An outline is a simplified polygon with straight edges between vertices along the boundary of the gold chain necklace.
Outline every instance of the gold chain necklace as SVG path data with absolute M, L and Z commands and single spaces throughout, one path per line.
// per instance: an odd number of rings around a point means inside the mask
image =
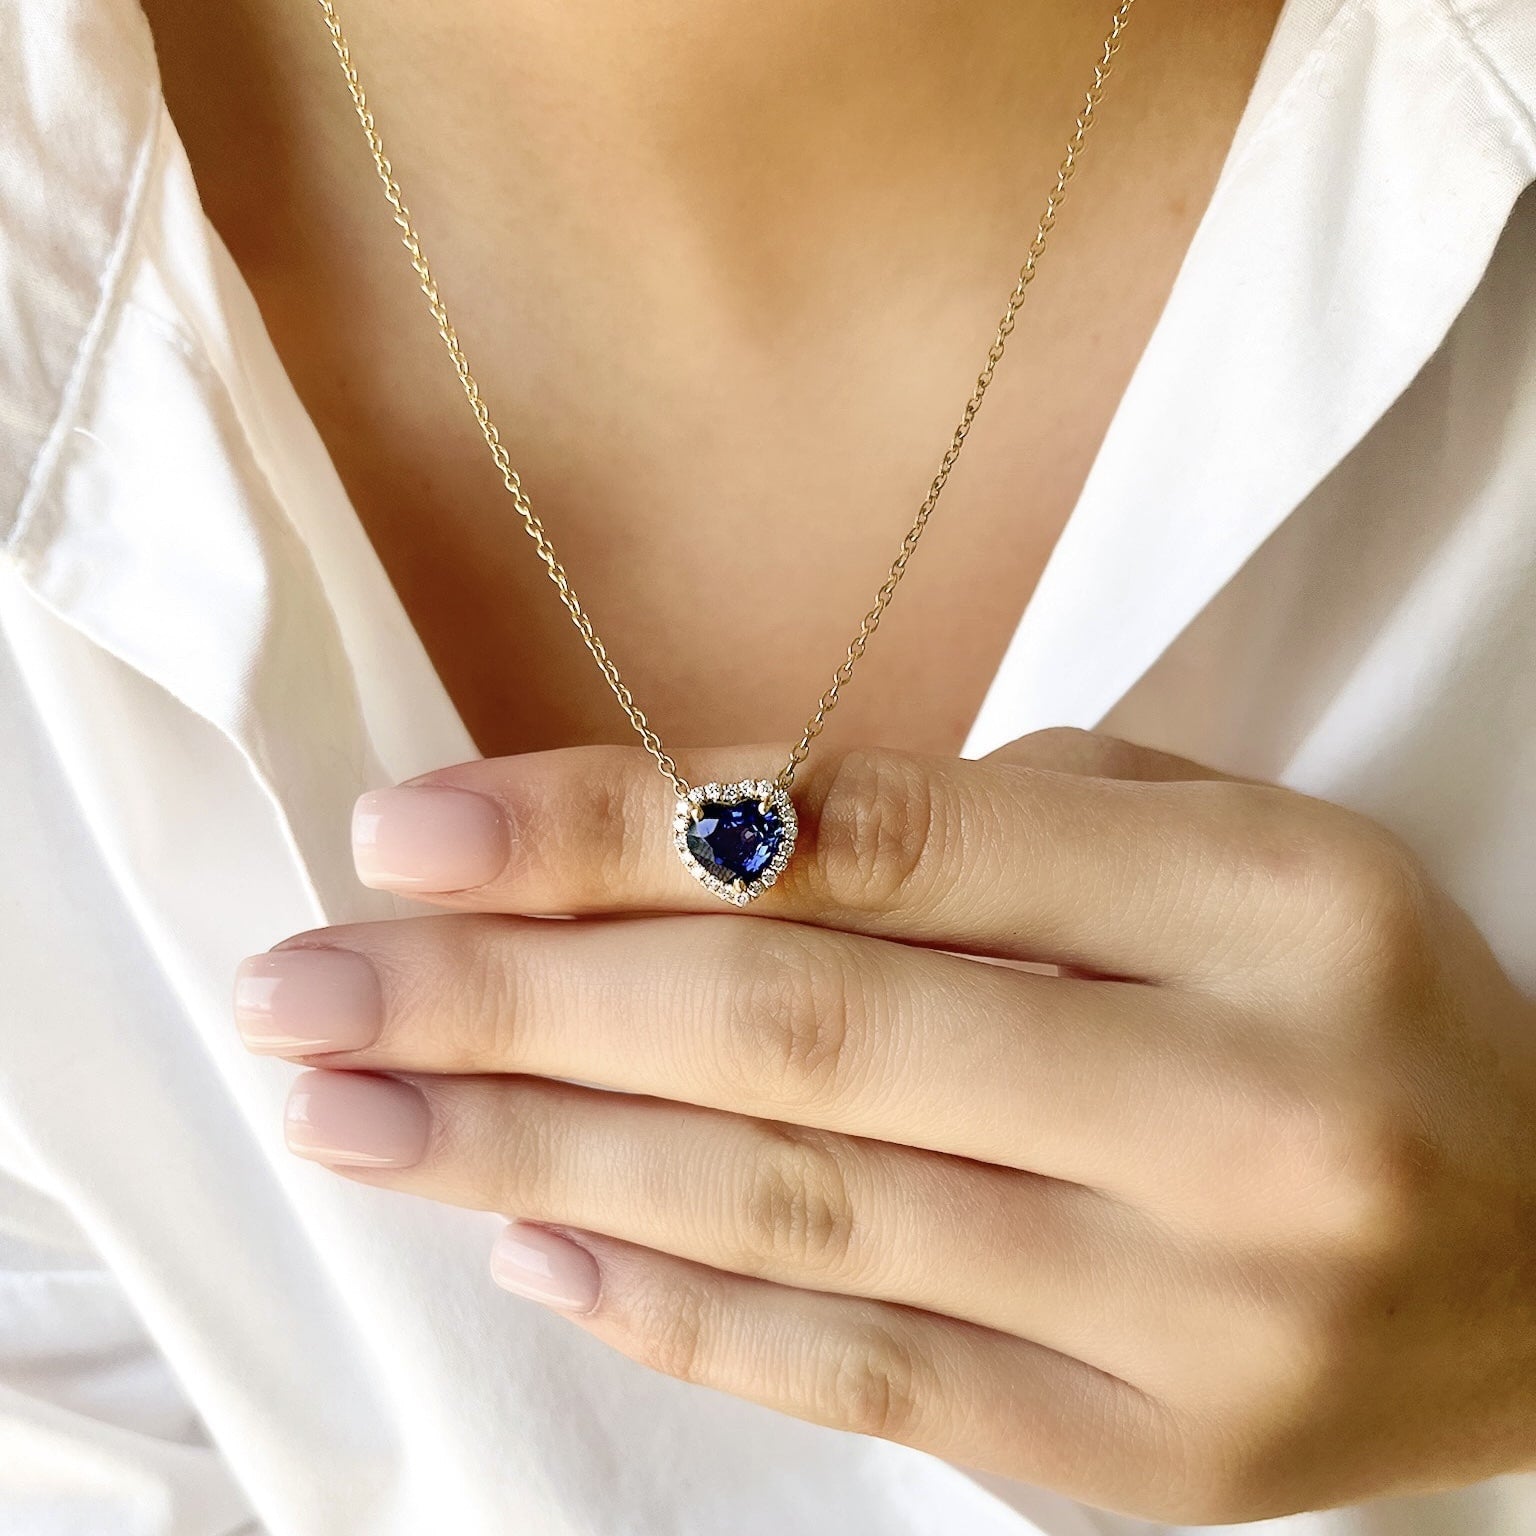
M 638 705 L 578 598 L 539 516 L 534 512 L 466 359 L 387 155 L 333 0 L 317 0 L 397 227 L 465 395 L 515 508 L 573 623 L 634 730 L 677 794 L 672 838 L 685 866 L 709 891 L 734 904 L 743 906 L 776 882 L 794 850 L 798 822 L 789 789 L 880 622 L 932 515 L 994 374 L 1063 203 L 1110 73 L 1135 0 L 1121 0 L 1102 48 L 1066 151 L 982 370 L 938 470 L 884 580 L 783 768 L 774 779 L 690 786 Z

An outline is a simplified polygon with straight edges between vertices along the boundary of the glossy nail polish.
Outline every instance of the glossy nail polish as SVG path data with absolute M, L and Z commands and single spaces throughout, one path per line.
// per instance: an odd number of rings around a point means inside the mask
M 234 994 L 234 1017 L 246 1047 L 256 1053 L 287 1054 L 360 1050 L 374 1043 L 382 1028 L 383 1002 L 379 978 L 370 960 L 355 951 L 319 947 L 277 950 L 244 959 L 237 970 Z
M 285 1117 L 286 1144 L 296 1155 L 323 1163 L 364 1167 L 399 1168 L 415 1165 L 425 1153 L 430 1135 L 430 1112 L 425 1098 L 416 1087 L 396 1079 L 363 1073 L 317 1070 L 299 1076 L 290 1091 Z
M 596 1260 L 587 1249 L 559 1234 L 531 1224 L 515 1223 L 506 1228 L 494 1246 L 491 1257 L 491 1270 L 494 1281 L 506 1290 L 563 1311 L 580 1314 L 594 1310 L 600 1295 L 600 1273 Z
M 408 784 L 363 793 L 355 804 L 352 820 L 352 843 L 355 866 L 360 881 L 369 887 L 401 891 L 448 892 L 475 888 L 494 879 L 505 865 L 509 847 L 508 829 L 500 805 L 488 796 L 450 786 Z

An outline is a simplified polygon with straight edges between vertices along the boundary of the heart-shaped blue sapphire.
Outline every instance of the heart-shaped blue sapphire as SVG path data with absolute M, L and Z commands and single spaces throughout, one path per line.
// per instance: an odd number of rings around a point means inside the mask
M 686 835 L 687 849 L 709 874 L 726 883 L 753 882 L 766 871 L 781 847 L 785 833 L 784 820 L 775 809 L 764 810 L 755 800 L 747 800 L 737 803 L 703 802 Z

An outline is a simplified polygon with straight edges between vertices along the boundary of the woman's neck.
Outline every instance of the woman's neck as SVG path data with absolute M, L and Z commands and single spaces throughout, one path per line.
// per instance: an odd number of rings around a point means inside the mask
M 737 740 L 799 731 L 928 486 L 983 362 L 1110 24 L 1111 0 L 785 0 L 769 7 L 736 0 L 345 0 L 344 20 L 387 145 L 473 366 L 524 483 L 637 694 L 675 742 Z M 455 702 L 483 752 L 623 737 L 625 727 L 513 517 L 400 248 L 313 0 L 147 0 L 170 105 L 209 213 L 255 293 L 270 334 Z M 958 748 L 1160 311 L 1228 146 L 1281 0 L 1139 0 L 1118 71 L 1024 318 L 909 580 L 831 728 L 831 738 L 948 751 Z M 741 661 L 701 682 L 697 663 L 729 633 Z M 794 575 L 781 586 L 765 577 L 771 551 L 794 552 Z
M 659 312 L 674 318 L 714 298 L 732 308 L 781 302 L 845 260 L 886 250 L 946 263 L 971 240 L 965 228 L 1017 228 L 1053 169 L 1110 19 L 1111 2 L 1062 4 L 1060 0 L 783 0 L 775 5 L 689 0 L 457 0 L 347 0 L 341 12 L 376 110 L 423 226 L 446 243 L 460 224 L 491 225 L 518 247 L 520 267 L 563 266 L 577 250 L 595 278 L 615 260 L 637 268 Z M 316 7 L 305 0 L 226 0 L 218 6 L 147 0 L 164 48 L 191 55 L 195 69 L 172 59 L 166 85 L 184 134 L 227 110 L 220 72 L 239 72 L 267 154 L 256 177 L 329 176 L 331 161 L 320 149 L 340 137 L 354 166 L 360 148 Z M 1233 59 L 1250 55 L 1256 30 L 1266 34 L 1280 0 L 1141 0 L 1135 19 L 1136 71 L 1116 85 L 1119 132 L 1154 117 L 1171 71 L 1189 85 L 1182 112 L 1226 120 Z M 364 167 L 334 199 L 376 195 Z M 260 252 L 261 230 L 240 228 L 231 211 L 245 253 Z M 217 185 L 207 190 L 222 229 Z

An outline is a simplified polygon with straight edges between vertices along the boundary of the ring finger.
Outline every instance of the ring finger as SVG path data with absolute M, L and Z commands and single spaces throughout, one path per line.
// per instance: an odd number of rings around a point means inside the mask
M 942 1155 L 639 1097 L 523 1078 L 394 1078 L 318 1069 L 298 1079 L 289 1102 L 288 1135 L 292 1150 L 365 1181 L 454 1204 L 598 1232 L 724 1270 L 812 1290 L 904 1304 L 1027 1338 L 1121 1376 L 1145 1364 L 1144 1341 L 1161 1339 L 1173 1320 L 1172 1272 L 1179 1267 L 1155 1224 L 1135 1210 L 1085 1188 Z

